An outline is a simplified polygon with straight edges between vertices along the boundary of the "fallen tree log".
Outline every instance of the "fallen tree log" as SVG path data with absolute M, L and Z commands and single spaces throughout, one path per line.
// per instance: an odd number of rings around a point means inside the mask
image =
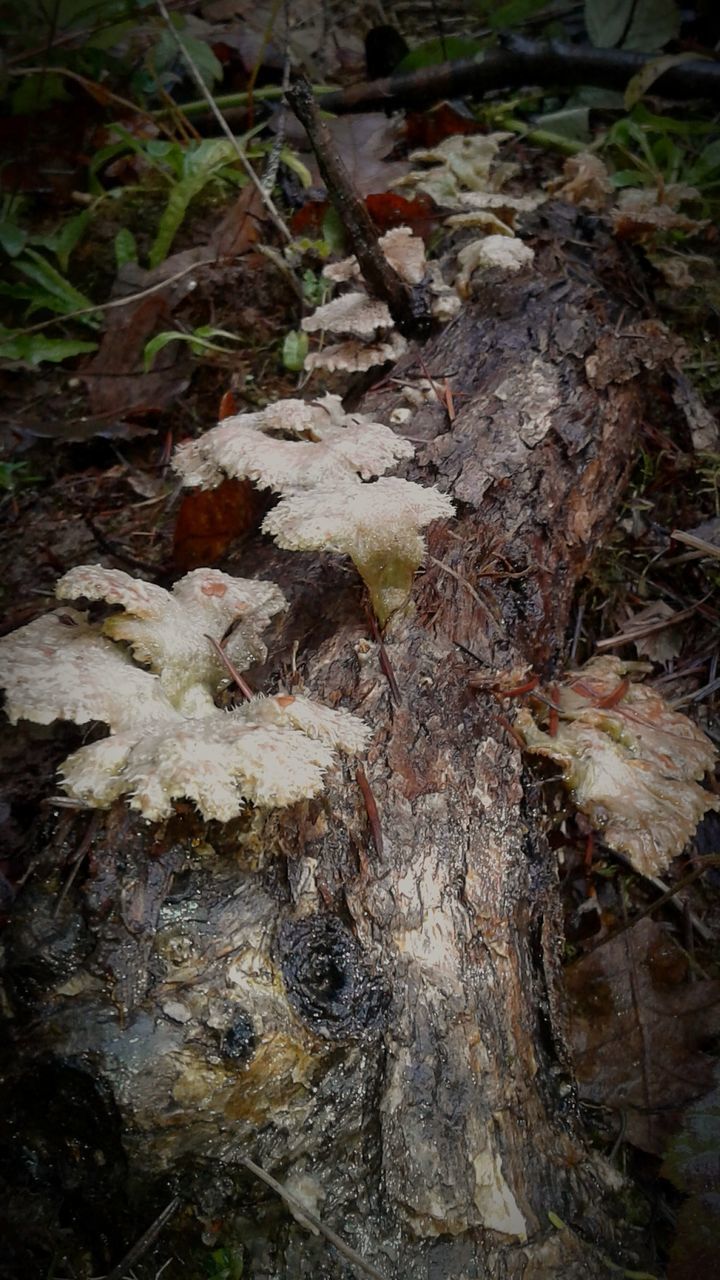
M 225 569 L 276 579 L 293 605 L 274 640 L 262 687 L 297 678 L 290 658 L 297 641 L 297 671 L 314 695 L 362 714 L 375 730 L 359 787 L 354 774 L 336 775 L 325 798 L 274 814 L 206 828 L 187 810 L 156 830 L 117 806 L 89 832 L 87 865 L 59 906 L 57 869 L 68 830 L 53 832 L 39 868 L 21 896 L 8 937 L 7 1001 L 13 1015 L 13 1065 L 7 1070 L 4 1175 L 15 1224 L 13 1274 L 45 1274 L 49 1253 L 108 1270 L 171 1197 L 187 1202 L 212 1236 L 243 1242 L 250 1277 L 358 1276 L 365 1267 L 392 1278 L 604 1276 L 624 1255 L 612 1208 L 619 1176 L 586 1145 L 577 1117 L 564 1037 L 558 962 L 561 940 L 553 860 L 546 845 L 536 790 L 495 700 L 468 687 L 478 669 L 494 673 L 528 665 L 545 677 L 561 659 L 575 586 L 616 511 L 654 386 L 647 369 L 663 363 L 670 347 L 659 326 L 639 320 L 631 264 L 596 221 L 550 205 L 536 216 L 533 271 L 486 279 L 453 324 L 396 368 L 395 378 L 450 378 L 459 408 L 453 421 L 439 400 L 421 408 L 408 428 L 418 454 L 407 475 L 453 493 L 459 518 L 434 531 L 412 608 L 391 623 L 383 640 L 400 695 L 392 697 L 354 573 L 331 557 L 284 554 L 259 539 Z M 346 1242 L 357 1258 L 348 1260 L 253 1176 L 247 1158 L 281 1183 Z M 396 382 L 364 397 L 373 414 L 387 413 L 399 399 Z M 43 1231 L 28 1240 L 17 1225 L 30 1206 Z M 165 1235 L 182 1258 L 183 1216 Z

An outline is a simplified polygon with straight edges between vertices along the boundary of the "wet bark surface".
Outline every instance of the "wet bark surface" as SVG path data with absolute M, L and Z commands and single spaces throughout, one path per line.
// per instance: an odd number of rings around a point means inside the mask
M 5 1090 L 17 1120 L 6 1120 L 4 1168 L 12 1197 L 32 1202 L 44 1231 L 83 1240 L 94 1273 L 114 1263 L 172 1193 L 185 1199 L 208 1228 L 245 1243 L 252 1277 L 344 1277 L 362 1273 L 309 1231 L 240 1162 L 247 1155 L 290 1188 L 387 1278 L 603 1276 L 610 1273 L 594 1245 L 618 1258 L 610 1211 L 614 1174 L 584 1145 L 575 1114 L 558 998 L 559 934 L 553 860 L 545 844 L 537 789 L 495 698 L 470 687 L 470 679 L 529 665 L 546 678 L 561 660 L 575 585 L 614 517 L 633 456 L 635 433 L 654 391 L 648 366 L 663 361 L 663 336 L 638 317 L 628 264 L 594 221 L 550 210 L 537 220 L 533 273 L 487 280 L 453 323 L 421 351 L 434 379 L 451 378 L 457 412 L 453 421 L 438 400 L 423 406 L 406 429 L 418 452 L 406 475 L 453 494 L 458 518 L 431 531 L 428 558 L 407 611 L 391 621 L 383 640 L 401 695 L 393 699 L 352 568 L 332 557 L 285 554 L 257 539 L 227 570 L 275 579 L 291 599 L 290 613 L 271 638 L 271 658 L 251 682 L 269 691 L 293 680 L 292 648 L 307 692 L 366 717 L 375 733 L 363 766 L 377 808 L 381 840 L 353 768 L 335 771 L 322 799 L 265 817 L 255 814 L 222 828 L 181 811 L 164 829 L 151 828 L 118 806 L 92 832 L 83 869 L 58 909 L 58 820 L 48 824 L 46 848 L 18 903 L 8 936 L 6 989 L 14 1041 Z M 395 381 L 365 396 L 362 407 L 383 418 L 401 399 Z M 393 377 L 423 377 L 416 352 L 409 352 Z M 85 814 L 70 823 L 77 844 L 90 819 Z M 559 1215 L 573 1229 L 558 1233 L 547 1214 Z

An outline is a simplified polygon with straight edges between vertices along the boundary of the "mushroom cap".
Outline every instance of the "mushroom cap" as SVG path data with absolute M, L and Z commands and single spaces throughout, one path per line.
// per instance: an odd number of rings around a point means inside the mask
M 393 477 L 385 477 L 372 483 L 327 490 L 319 490 L 287 496 L 266 516 L 262 527 L 282 548 L 327 550 L 351 555 L 355 560 L 377 550 L 407 546 L 417 549 L 420 531 L 433 520 L 453 516 L 454 507 L 450 499 L 436 489 Z
M 267 655 L 261 636 L 275 614 L 288 606 L 284 595 L 274 583 L 235 578 L 214 569 L 198 568 L 179 580 L 170 592 L 120 571 L 92 564 L 71 569 L 57 584 L 56 591 L 60 598 L 100 600 L 123 607 L 124 613 L 111 615 L 99 625 L 104 636 L 128 643 L 135 659 L 159 674 L 162 691 L 172 705 L 189 714 L 211 706 L 213 696 L 225 674 L 225 669 L 207 637 L 220 643 L 232 626 L 224 648 L 232 663 L 242 669 Z
M 66 760 L 62 770 L 66 789 L 75 797 L 95 806 L 106 807 L 122 795 L 130 795 L 129 805 L 154 822 L 170 816 L 174 799 L 192 799 L 205 819 L 227 821 L 239 815 L 248 802 L 267 808 L 283 807 L 321 792 L 326 770 L 331 766 L 335 749 L 352 754 L 364 748 L 371 730 L 350 712 L 328 708 L 303 697 L 279 696 L 272 698 L 259 697 L 230 712 L 214 709 L 206 716 L 171 720 L 151 727 L 145 732 L 136 728 L 80 749 Z
M 186 484 L 213 487 L 227 476 L 249 479 L 260 486 L 283 492 L 352 481 L 357 473 L 365 479 L 380 474 L 414 453 L 413 446 L 386 426 L 360 414 L 345 414 L 339 397 L 329 395 L 312 402 L 294 400 L 282 401 L 261 412 L 229 418 L 197 440 L 179 447 L 172 462 Z
M 408 350 L 408 343 L 399 332 L 393 331 L 388 336 L 387 340 L 366 343 L 357 338 L 323 347 L 320 351 L 309 353 L 305 358 L 304 367 L 309 373 L 321 368 L 330 371 L 364 372 L 371 368 L 389 361 L 394 362 Z
M 393 321 L 387 304 L 362 292 L 357 291 L 344 294 L 319 307 L 302 321 L 301 328 L 307 332 L 315 332 L 319 330 L 329 330 L 336 333 L 350 336 L 367 337 L 375 336 L 378 331 L 392 329 Z
M 378 242 L 388 262 L 407 284 L 416 285 L 421 283 L 427 270 L 427 262 L 424 243 L 421 237 L 414 235 L 410 227 L 400 226 L 391 229 L 382 236 Z M 352 256 L 323 267 L 323 275 L 328 279 L 337 283 L 362 280 L 362 274 L 356 257 Z
M 49 724 L 56 720 L 74 721 L 78 725 L 100 720 L 116 731 L 171 718 L 176 714 L 164 694 L 158 676 L 136 666 L 127 652 L 99 633 L 98 628 L 89 624 L 84 614 L 68 607 L 45 615 L 0 639 L 0 685 L 6 689 L 6 712 L 12 724 L 24 719 L 41 724 Z

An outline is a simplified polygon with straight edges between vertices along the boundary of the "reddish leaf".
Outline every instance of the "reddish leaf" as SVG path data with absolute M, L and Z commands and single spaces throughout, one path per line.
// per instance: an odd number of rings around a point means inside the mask
M 293 214 L 290 223 L 290 228 L 295 236 L 305 236 L 309 238 L 321 238 L 323 222 L 329 206 L 328 200 L 309 200 Z
M 258 527 L 268 503 L 248 481 L 227 479 L 214 489 L 206 491 L 191 491 L 182 501 L 175 526 L 173 548 L 173 560 L 176 567 L 183 572 L 202 566 L 211 566 L 224 555 L 233 541 Z
M 377 228 L 383 232 L 401 225 L 409 226 L 415 234 L 427 240 L 438 224 L 438 219 L 433 202 L 427 197 L 422 195 L 412 200 L 391 192 L 366 196 L 366 205 Z
M 449 102 L 442 102 L 434 110 L 408 114 L 405 124 L 407 142 L 411 148 L 432 148 L 447 137 L 460 134 L 474 134 L 482 131 L 482 127 L 474 120 L 458 112 Z
M 218 415 L 218 420 L 222 421 L 226 418 L 233 416 L 237 413 L 237 408 L 235 398 L 232 391 L 228 391 L 223 394 L 220 403 Z
M 402 225 L 410 226 L 414 233 L 427 240 L 438 225 L 438 218 L 433 201 L 428 197 L 422 195 L 411 200 L 392 192 L 366 195 L 365 203 L 378 230 L 383 233 L 391 228 Z M 323 233 L 323 222 L 329 206 L 327 201 L 308 201 L 303 207 L 295 212 L 289 224 L 294 235 L 320 239 Z

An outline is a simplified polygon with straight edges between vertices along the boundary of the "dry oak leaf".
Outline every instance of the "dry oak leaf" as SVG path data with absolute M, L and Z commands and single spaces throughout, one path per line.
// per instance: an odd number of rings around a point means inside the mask
M 547 191 L 575 205 L 582 206 L 598 211 L 604 208 L 615 189 L 612 183 L 607 167 L 599 157 L 589 152 L 581 152 L 566 159 L 563 168 L 563 176 L 555 179 L 547 184 Z
M 627 1140 L 654 1155 L 663 1151 L 687 1104 L 711 1088 L 715 1061 L 702 1047 L 720 1031 L 720 981 L 690 982 L 686 958 L 662 925 L 645 918 L 567 968 L 565 980 L 569 1000 L 571 1049 L 581 1098 L 611 1109 L 624 1118 Z
M 699 192 L 693 188 L 679 184 L 668 184 L 660 190 L 656 188 L 627 188 L 620 193 L 616 207 L 612 212 L 613 230 L 619 238 L 642 242 L 652 240 L 658 232 L 681 231 L 692 233 L 699 231 L 708 225 L 708 220 L 694 219 L 679 211 L 679 205 L 684 202 L 700 200 Z
M 636 871 L 647 876 L 659 875 L 684 848 L 707 810 L 720 808 L 720 800 L 697 783 L 714 766 L 717 754 L 712 743 L 686 715 L 673 711 L 657 691 L 647 685 L 629 681 L 629 667 L 614 656 L 593 658 L 582 670 L 569 673 L 557 694 L 558 722 L 556 734 L 543 731 L 528 710 L 521 709 L 515 723 L 529 750 L 559 762 L 576 806 L 588 816 L 610 847 L 626 855 Z

